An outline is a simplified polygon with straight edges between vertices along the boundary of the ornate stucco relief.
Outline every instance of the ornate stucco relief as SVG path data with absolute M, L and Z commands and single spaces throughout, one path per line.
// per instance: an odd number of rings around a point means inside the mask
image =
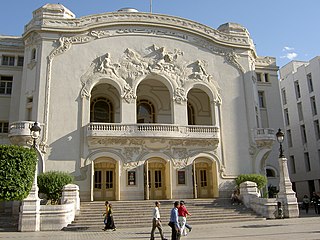
M 194 22 L 186 19 L 170 16 L 158 14 L 134 13 L 120 13 L 115 12 L 111 13 L 107 13 L 84 17 L 77 19 L 45 19 L 41 21 L 34 19 L 26 26 L 26 31 L 30 30 L 34 27 L 39 25 L 43 28 L 65 28 L 77 30 L 81 30 L 83 28 L 94 27 L 101 24 L 108 25 L 121 24 L 129 22 L 134 23 L 148 22 L 151 24 L 157 24 L 159 28 L 147 32 L 147 34 L 155 34 L 162 35 L 168 32 L 172 32 L 173 36 L 177 34 L 175 31 L 169 30 L 157 30 L 163 25 L 171 25 L 177 27 L 179 27 L 185 31 L 197 32 L 206 36 L 210 37 L 216 41 L 250 47 L 253 47 L 251 42 L 248 36 L 234 36 L 226 34 L 199 23 Z M 145 34 L 147 31 L 142 31 L 140 27 L 138 27 L 131 31 L 136 33 Z
M 187 64 L 178 60 L 183 54 L 182 50 L 176 49 L 171 50 L 164 47 L 153 45 L 146 48 L 144 52 L 141 53 L 129 48 L 125 49 L 121 58 L 117 60 L 112 60 L 110 53 L 107 53 L 94 60 L 89 69 L 82 77 L 81 80 L 83 87 L 81 93 L 81 97 L 90 97 L 89 93 L 93 83 L 93 80 L 102 77 L 106 77 L 114 79 L 121 83 L 122 87 L 122 91 L 121 95 L 123 99 L 129 103 L 136 99 L 132 86 L 134 82 L 144 76 L 151 74 L 161 75 L 171 80 L 176 87 L 174 93 L 173 99 L 176 103 L 180 104 L 187 101 L 185 86 L 187 82 L 201 82 L 210 85 L 211 89 L 215 89 L 217 98 L 220 99 L 219 87 L 217 83 L 213 80 L 213 76 L 208 73 L 207 64 L 204 60 L 197 60 L 189 64 Z

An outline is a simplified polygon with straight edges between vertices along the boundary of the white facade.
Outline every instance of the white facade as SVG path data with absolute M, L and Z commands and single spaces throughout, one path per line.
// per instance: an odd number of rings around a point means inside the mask
M 33 18 L 25 27 L 25 31 L 19 43 L 24 46 L 24 68 L 10 67 L 11 73 L 17 72 L 13 79 L 12 95 L 0 96 L 0 107 L 6 110 L 2 120 L 10 122 L 9 138 L 12 143 L 25 145 L 30 135 L 29 126 L 35 121 L 40 122 L 42 129 L 39 143 L 41 155 L 39 171 L 57 170 L 71 172 L 76 178 L 76 182 L 80 187 L 81 200 L 105 200 L 201 198 L 228 196 L 234 187 L 234 178 L 243 173 L 264 173 L 267 167 L 269 175 L 269 184 L 278 185 L 278 146 L 273 146 L 275 129 L 283 127 L 280 93 L 275 59 L 270 57 L 258 57 L 252 40 L 247 30 L 237 23 L 225 23 L 216 30 L 189 20 L 171 16 L 130 11 L 112 12 L 76 18 L 72 12 L 59 4 L 48 4 L 33 12 Z M 5 42 L 16 39 L 0 37 L 1 56 L 5 56 Z M 17 51 L 15 46 L 11 46 L 11 51 Z M 2 65 L 0 75 L 6 70 Z
M 315 191 L 320 192 L 320 139 L 319 117 L 320 95 L 320 57 L 315 57 L 308 62 L 292 61 L 280 69 L 280 81 L 285 122 L 285 131 L 288 147 L 287 153 L 285 154 L 288 159 L 290 174 L 294 189 L 297 193 L 298 198 L 302 199 L 305 194 L 309 196 Z

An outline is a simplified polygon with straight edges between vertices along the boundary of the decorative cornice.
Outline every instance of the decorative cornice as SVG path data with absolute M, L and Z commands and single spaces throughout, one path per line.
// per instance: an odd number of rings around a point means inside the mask
M 254 46 L 249 36 L 236 36 L 224 33 L 205 25 L 187 19 L 160 14 L 142 13 L 137 12 L 135 13 L 128 13 L 111 12 L 109 13 L 105 13 L 87 16 L 75 19 L 63 19 L 51 18 L 33 19 L 25 28 L 25 34 L 33 30 L 38 30 L 39 29 L 49 31 L 55 31 L 73 33 L 102 27 L 114 27 L 126 25 L 138 25 L 162 27 L 169 29 L 182 30 L 182 31 L 200 34 L 209 38 L 216 43 L 254 49 Z M 161 32 L 154 32 L 154 34 L 160 35 L 164 34 Z

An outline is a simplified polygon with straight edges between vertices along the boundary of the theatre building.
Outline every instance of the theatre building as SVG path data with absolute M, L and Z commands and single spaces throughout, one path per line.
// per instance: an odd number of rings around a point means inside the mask
M 28 145 L 30 141 L 30 126 L 38 121 L 42 133 L 37 141 L 39 154 L 38 173 L 55 170 L 66 171 L 75 176 L 75 182 L 80 188 L 81 201 L 205 198 L 228 197 L 234 188 L 234 179 L 240 174 L 252 173 L 267 174 L 269 180 L 268 184 L 277 186 L 279 173 L 278 166 L 278 144 L 274 144 L 276 129 L 284 127 L 276 63 L 273 57 L 258 57 L 253 41 L 247 29 L 236 23 L 225 23 L 215 29 L 193 21 L 174 16 L 139 12 L 133 8 L 76 18 L 70 10 L 60 4 L 47 4 L 33 12 L 32 19 L 26 24 L 22 37 L 0 36 L 0 127 L 0 144 Z

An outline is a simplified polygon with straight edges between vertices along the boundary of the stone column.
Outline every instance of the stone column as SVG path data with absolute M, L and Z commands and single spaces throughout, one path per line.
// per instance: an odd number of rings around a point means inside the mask
M 292 218 L 297 217 L 299 216 L 299 212 L 297 200 L 295 193 L 292 189 L 292 184 L 290 180 L 289 175 L 287 164 L 287 160 L 285 157 L 281 157 L 277 160 L 279 160 L 280 178 L 279 187 L 279 191 L 278 195 L 277 200 L 282 203 L 283 207 L 284 217 L 287 218 Z
M 27 198 L 23 200 L 21 205 L 20 207 L 19 220 L 19 224 L 18 231 L 25 232 L 29 232 L 40 231 L 40 200 L 38 196 L 37 175 L 37 168 L 36 166 L 35 176 L 34 178 L 32 187 Z

